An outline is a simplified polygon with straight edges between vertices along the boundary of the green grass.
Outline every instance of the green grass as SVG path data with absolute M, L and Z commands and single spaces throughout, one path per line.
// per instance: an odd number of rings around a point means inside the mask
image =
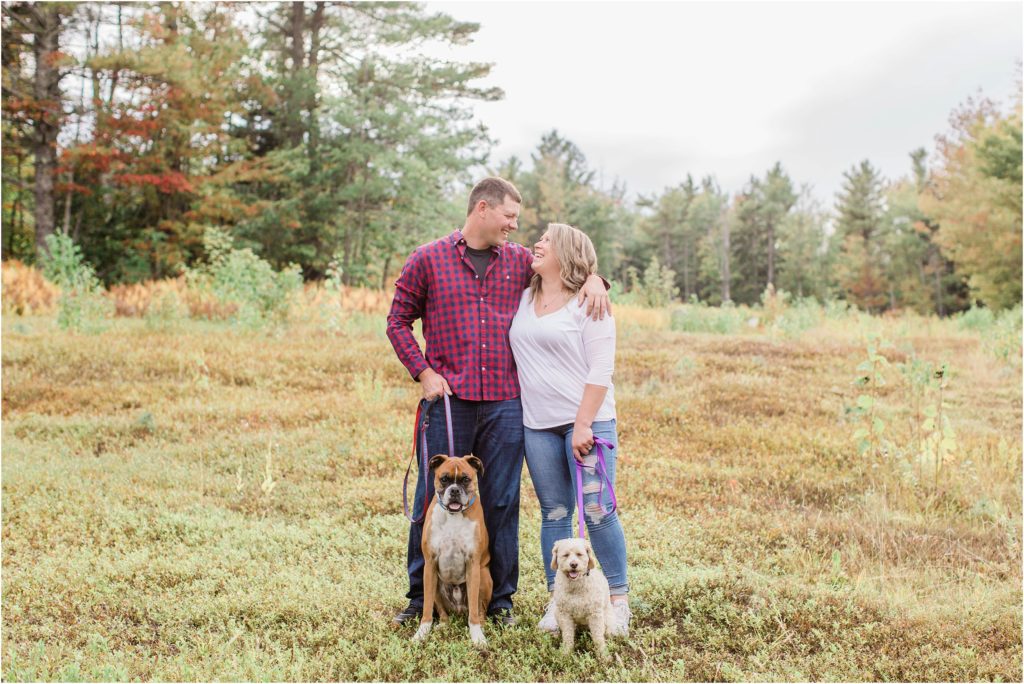
M 414 628 L 392 629 L 389 618 L 404 605 L 406 531 L 399 488 L 410 446 L 416 387 L 394 357 L 378 317 L 352 316 L 335 335 L 307 323 L 262 334 L 188 320 L 162 330 L 121 318 L 99 336 L 59 331 L 49 318 L 5 316 L 3 323 L 3 680 L 502 680 L 517 681 L 896 680 L 1021 680 L 1021 366 L 998 362 L 974 333 L 943 322 L 873 321 L 932 361 L 950 360 L 953 376 L 946 398 L 961 449 L 938 489 L 920 490 L 856 457 L 853 376 L 865 352 L 856 326 L 826 322 L 791 339 L 787 335 L 686 333 L 671 330 L 671 316 L 623 312 L 616 378 L 622 454 L 617 488 L 629 551 L 634 623 L 630 639 L 612 641 L 612 664 L 600 665 L 584 633 L 572 658 L 560 655 L 556 639 L 533 630 L 545 601 L 536 498 L 524 473 L 520 590 L 516 597 L 517 627 L 486 626 L 487 650 L 474 650 L 462 618 L 432 634 L 426 648 L 409 643 Z M 899 388 L 881 392 L 892 414 L 892 439 L 910 434 Z

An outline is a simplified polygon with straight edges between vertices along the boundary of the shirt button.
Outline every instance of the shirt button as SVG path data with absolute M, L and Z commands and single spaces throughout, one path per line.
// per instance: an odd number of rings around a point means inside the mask
M 485 348 L 486 348 L 486 344 L 482 344 L 482 347 Z
M 482 371 L 486 371 L 486 367 L 482 367 L 481 369 Z
M 481 302 L 484 302 L 484 298 L 482 296 L 480 299 Z
M 474 276 L 475 279 L 479 279 L 479 276 L 477 275 Z
M 485 323 L 485 319 L 481 319 L 481 323 Z

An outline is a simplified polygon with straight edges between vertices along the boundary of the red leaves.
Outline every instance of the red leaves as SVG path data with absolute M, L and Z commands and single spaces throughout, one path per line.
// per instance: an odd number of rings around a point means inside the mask
M 195 191 L 194 187 L 184 174 L 174 171 L 170 171 L 159 174 L 121 174 L 114 177 L 115 182 L 124 186 L 131 187 L 152 186 L 162 193 L 169 194 L 191 192 Z
M 54 187 L 55 193 L 60 194 L 68 192 L 78 193 L 84 196 L 89 196 L 93 194 L 93 190 L 85 185 L 73 182 L 57 182 Z

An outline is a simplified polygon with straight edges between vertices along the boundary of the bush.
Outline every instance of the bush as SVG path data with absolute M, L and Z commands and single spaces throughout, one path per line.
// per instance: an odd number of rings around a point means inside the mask
M 271 265 L 257 256 L 251 249 L 233 249 L 230 235 L 216 228 L 208 228 L 203 236 L 208 262 L 193 269 L 185 269 L 186 281 L 189 287 L 213 297 L 229 312 L 229 319 L 246 327 L 259 328 L 271 323 L 287 323 L 293 297 L 302 288 L 302 279 L 299 267 L 293 264 L 276 273 Z
M 99 332 L 105 329 L 112 312 L 112 305 L 103 295 L 103 290 L 92 266 L 86 262 L 80 249 L 67 234 L 55 233 L 45 237 L 47 249 L 40 259 L 44 277 L 61 289 L 61 294 L 58 303 L 58 325 L 63 329 L 71 328 L 87 332 Z
M 736 334 L 741 330 L 744 322 L 744 311 L 736 307 L 730 303 L 724 304 L 720 307 L 710 307 L 705 303 L 694 300 L 689 304 L 683 305 L 673 310 L 671 324 L 673 330 L 685 332 L 713 333 L 720 334 Z
M 812 297 L 805 297 L 795 301 L 784 311 L 776 322 L 776 326 L 781 330 L 786 337 L 793 338 L 797 337 L 803 332 L 820 325 L 825 317 L 825 312 L 817 300 Z
M 972 307 L 972 308 L 960 314 L 957 318 L 957 326 L 962 330 L 981 331 L 990 329 L 993 325 L 995 321 L 995 315 L 991 309 L 978 307 Z
M 637 305 L 651 307 L 664 307 L 676 300 L 679 294 L 679 288 L 675 286 L 675 272 L 670 268 L 661 266 L 657 256 L 653 256 L 643 274 L 642 279 L 638 277 L 636 268 L 630 267 L 627 271 L 627 277 L 631 285 L 629 302 Z

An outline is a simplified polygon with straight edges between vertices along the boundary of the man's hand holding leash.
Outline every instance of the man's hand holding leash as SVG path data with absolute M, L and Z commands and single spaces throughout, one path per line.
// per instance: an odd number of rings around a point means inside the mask
M 452 395 L 452 391 L 446 379 L 429 367 L 421 372 L 417 379 L 420 381 L 422 389 L 423 399 L 429 402 L 440 398 L 443 394 Z

